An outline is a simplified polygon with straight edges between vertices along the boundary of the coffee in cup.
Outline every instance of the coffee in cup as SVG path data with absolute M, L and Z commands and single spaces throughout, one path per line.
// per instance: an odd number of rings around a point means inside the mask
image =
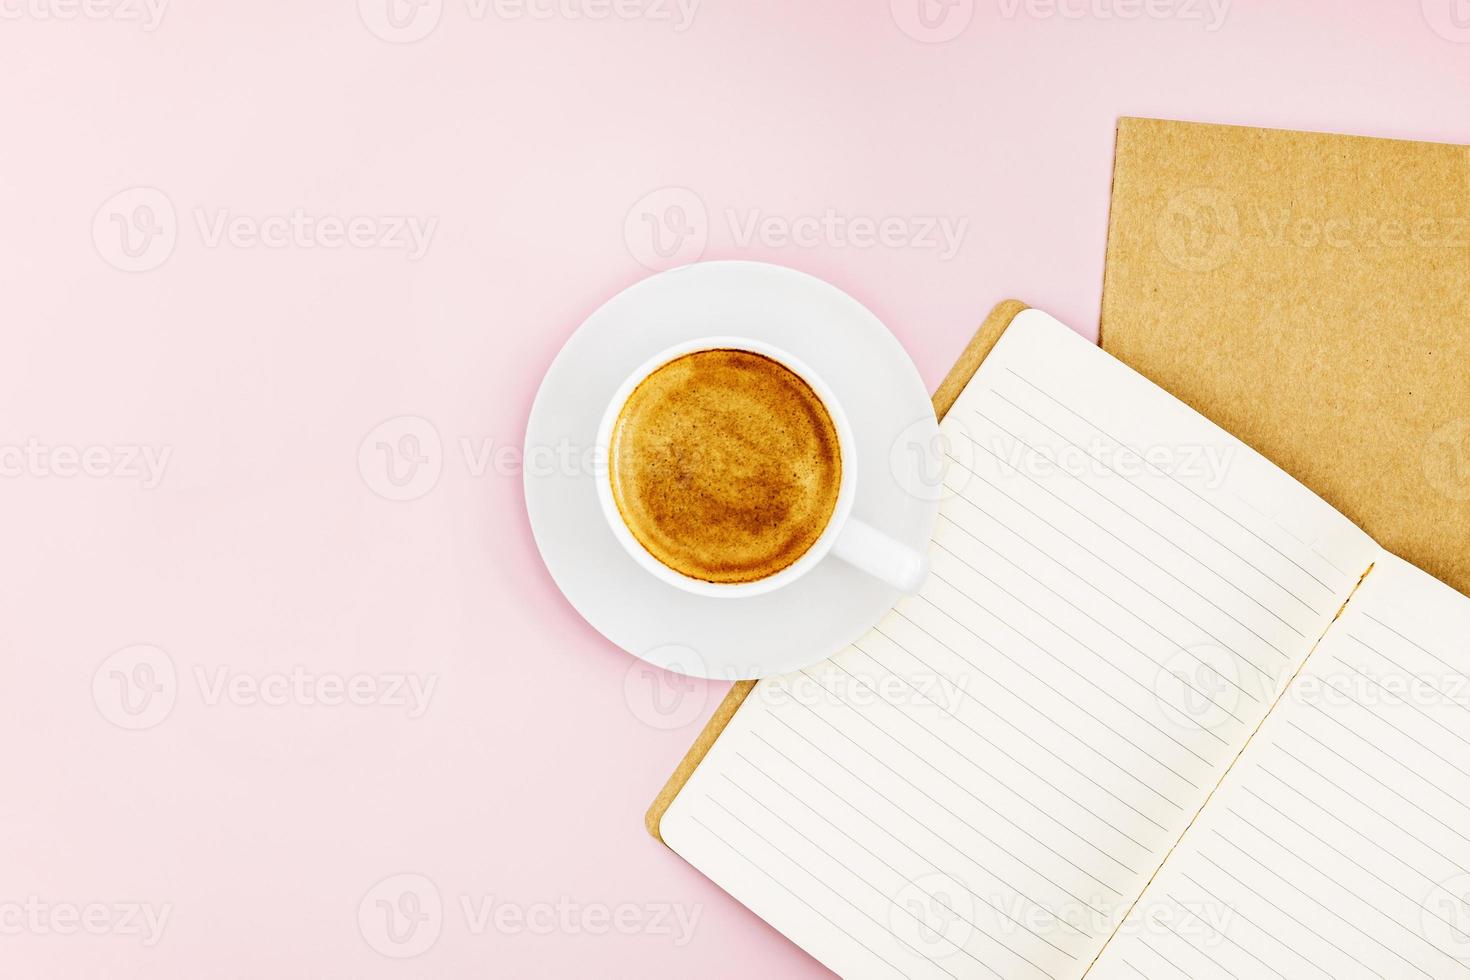
M 748 350 L 717 348 L 687 353 L 658 367 L 638 384 L 617 414 L 609 449 L 609 478 L 618 511 L 635 539 L 658 561 L 682 575 L 709 583 L 736 584 L 763 580 L 791 566 L 818 541 L 834 515 L 842 485 L 843 462 L 838 430 L 821 398 L 804 379 L 774 358 Z
M 829 554 L 905 593 L 916 591 L 928 573 L 926 556 L 852 516 L 856 490 L 855 440 L 845 412 L 823 379 L 790 354 L 757 340 L 726 336 L 691 341 L 661 352 L 632 373 L 614 393 L 599 428 L 598 445 L 607 448 L 608 473 L 597 480 L 597 495 L 612 532 L 639 566 L 668 584 L 702 596 L 724 598 L 759 595 L 786 586 L 807 573 Z

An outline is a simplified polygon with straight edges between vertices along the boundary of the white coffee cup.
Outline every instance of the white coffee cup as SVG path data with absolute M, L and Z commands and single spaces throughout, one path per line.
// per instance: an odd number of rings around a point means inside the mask
M 612 396 L 600 425 L 596 445 L 606 458 L 614 429 L 626 401 L 645 378 L 675 359 L 701 351 L 722 349 L 748 351 L 775 360 L 801 378 L 821 400 L 836 430 L 842 461 L 838 498 L 826 527 L 810 548 L 791 564 L 770 576 L 747 583 L 714 583 L 687 576 L 666 565 L 642 546 L 624 521 L 613 494 L 610 472 L 601 473 L 596 481 L 600 507 L 614 535 L 641 568 L 670 585 L 698 595 L 725 598 L 754 596 L 775 591 L 799 579 L 830 554 L 907 594 L 916 593 L 929 573 L 926 556 L 851 515 L 856 493 L 857 472 L 855 442 L 848 417 L 829 386 L 810 367 L 787 352 L 765 343 L 740 336 L 706 337 L 671 347 L 652 357 L 629 375 Z

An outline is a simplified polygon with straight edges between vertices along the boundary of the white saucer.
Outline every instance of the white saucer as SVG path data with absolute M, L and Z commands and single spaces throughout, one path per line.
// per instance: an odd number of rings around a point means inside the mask
M 619 384 L 649 357 L 682 341 L 710 335 L 740 335 L 773 344 L 805 362 L 825 379 L 850 417 L 856 444 L 857 490 L 853 515 L 920 551 L 927 551 L 938 512 L 938 431 L 931 403 L 916 369 L 898 341 L 871 312 L 834 286 L 795 270 L 763 263 L 724 261 L 695 264 L 654 275 L 615 296 L 588 318 L 569 340 L 550 368 L 533 403 L 526 435 L 525 495 L 534 537 L 555 582 L 579 613 L 614 644 L 656 666 L 693 676 L 732 680 L 787 673 L 828 658 L 871 628 L 899 597 L 895 591 L 830 556 L 798 581 L 773 593 L 744 598 L 700 597 L 663 583 L 638 566 L 614 537 L 599 506 L 594 480 L 605 477 L 605 464 L 594 444 L 602 415 Z

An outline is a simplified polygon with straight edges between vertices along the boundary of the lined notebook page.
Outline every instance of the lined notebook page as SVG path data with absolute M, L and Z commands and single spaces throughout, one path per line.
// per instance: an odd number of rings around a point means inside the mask
M 1367 568 L 1377 548 L 1339 514 L 1241 444 L 1046 315 L 1030 310 L 1016 319 L 941 425 L 950 460 L 928 584 L 853 646 L 819 667 L 759 683 L 662 820 L 661 834 L 674 851 L 844 977 L 1079 977 L 1256 725 Z
M 1088 978 L 1375 978 L 1470 978 L 1470 600 L 1408 564 L 1385 555 L 1240 759 Z

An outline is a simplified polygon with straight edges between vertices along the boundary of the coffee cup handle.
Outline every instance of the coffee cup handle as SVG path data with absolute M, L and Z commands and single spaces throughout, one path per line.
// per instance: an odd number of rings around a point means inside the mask
M 849 519 L 842 529 L 833 546 L 833 554 L 854 567 L 887 583 L 905 594 L 911 595 L 918 592 L 928 575 L 929 567 L 926 556 L 869 525 L 855 519 Z

